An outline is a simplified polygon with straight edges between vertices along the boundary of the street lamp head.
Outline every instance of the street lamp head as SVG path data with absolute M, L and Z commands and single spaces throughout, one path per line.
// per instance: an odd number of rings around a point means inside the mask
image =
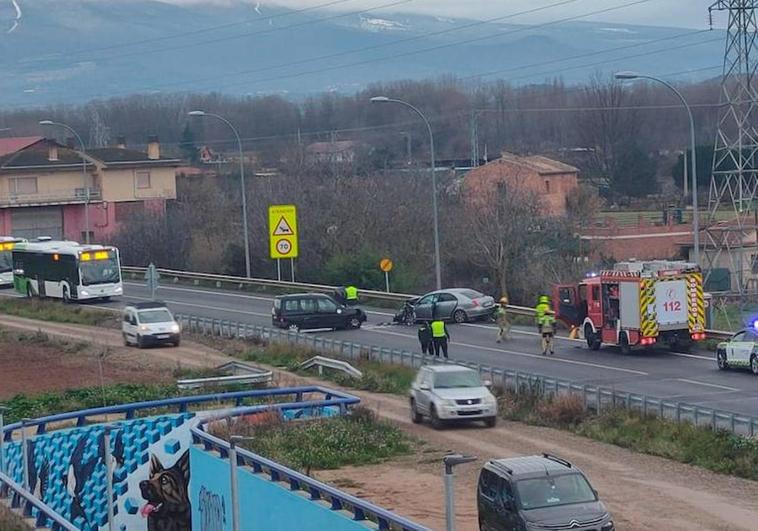
M 200 110 L 189 111 L 188 114 L 190 116 L 205 116 L 207 112 Z
M 632 80 L 637 79 L 641 77 L 639 73 L 632 71 L 621 71 L 614 74 L 615 79 L 622 80 Z
M 51 120 L 41 120 L 40 122 L 39 120 L 39 125 L 43 126 L 54 125 L 56 124 Z
M 370 100 L 371 103 L 385 103 L 390 101 L 389 97 L 383 96 L 375 96 L 377 97 L 372 97 Z

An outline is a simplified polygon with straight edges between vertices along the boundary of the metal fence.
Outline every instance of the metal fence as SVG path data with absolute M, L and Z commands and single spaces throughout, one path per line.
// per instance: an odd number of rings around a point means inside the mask
M 490 380 L 494 385 L 517 392 L 533 392 L 544 396 L 572 393 L 580 396 L 586 409 L 597 412 L 620 407 L 679 422 L 687 422 L 700 426 L 709 426 L 715 429 L 723 429 L 735 434 L 753 437 L 758 429 L 758 418 L 732 412 L 720 410 L 594 385 L 587 385 L 537 374 L 457 360 L 443 360 L 409 351 L 369 345 L 281 329 L 182 314 L 177 314 L 177 319 L 182 323 L 184 330 L 204 335 L 297 345 L 309 348 L 316 352 L 333 355 L 350 360 L 369 360 L 418 368 L 427 363 L 452 363 L 469 367 L 479 371 L 483 378 Z

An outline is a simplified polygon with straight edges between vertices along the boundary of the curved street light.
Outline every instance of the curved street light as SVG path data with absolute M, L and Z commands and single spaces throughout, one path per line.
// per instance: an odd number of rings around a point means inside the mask
M 42 120 L 38 122 L 40 126 L 55 126 L 63 128 L 73 134 L 81 146 L 82 158 L 82 173 L 85 195 L 85 206 L 84 210 L 85 216 L 85 243 L 90 244 L 90 222 L 89 213 L 90 191 L 90 184 L 86 172 L 86 147 L 80 135 L 71 127 L 66 124 L 49 120 Z
M 384 96 L 377 96 L 370 99 L 371 103 L 394 103 L 402 105 L 410 109 L 418 115 L 424 122 L 428 130 L 430 141 L 431 163 L 432 188 L 433 210 L 434 240 L 435 266 L 436 289 L 441 289 L 441 273 L 440 250 L 437 197 L 436 169 L 434 139 L 433 131 L 430 123 L 426 116 L 417 108 L 411 104 L 402 100 L 391 98 Z
M 690 106 L 680 91 L 675 88 L 672 84 L 660 78 L 653 76 L 630 71 L 622 71 L 615 74 L 615 78 L 619 80 L 630 80 L 645 79 L 657 82 L 667 87 L 680 99 L 688 114 L 690 129 L 691 155 L 692 177 L 691 181 L 692 195 L 693 221 L 694 262 L 700 266 L 700 242 L 699 217 L 696 156 L 696 144 L 694 120 Z M 685 170 L 686 168 L 686 159 L 685 161 Z
M 242 205 L 243 228 L 245 257 L 246 277 L 250 279 L 251 275 L 250 248 L 247 209 L 246 191 L 242 142 L 238 131 L 230 121 L 220 115 L 199 110 L 189 111 L 188 115 L 194 117 L 209 117 L 214 118 L 224 123 L 231 129 L 234 134 L 238 144 L 239 158 L 239 164 Z

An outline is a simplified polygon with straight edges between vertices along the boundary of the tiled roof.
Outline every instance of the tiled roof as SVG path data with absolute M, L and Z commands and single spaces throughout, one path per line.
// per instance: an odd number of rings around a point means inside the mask
M 147 153 L 136 150 L 112 147 L 96 148 L 87 150 L 87 154 L 106 163 L 141 163 L 162 164 L 179 163 L 178 159 L 174 159 L 163 157 L 156 159 L 148 159 Z
M 49 151 L 47 145 L 43 145 L 39 147 L 33 147 L 25 149 L 0 157 L 0 168 L 5 170 L 29 167 L 49 167 L 66 166 L 82 164 L 82 157 L 76 151 L 63 147 L 58 146 L 58 159 L 54 161 L 49 160 Z
M 502 158 L 495 162 L 503 164 L 516 164 L 536 172 L 542 175 L 560 173 L 578 173 L 579 171 L 576 167 L 542 156 L 519 156 L 508 153 L 504 153 Z
M 43 140 L 44 138 L 40 136 L 33 136 L 29 137 L 22 137 L 0 138 L 0 157 L 17 152 L 18 151 L 37 143 Z

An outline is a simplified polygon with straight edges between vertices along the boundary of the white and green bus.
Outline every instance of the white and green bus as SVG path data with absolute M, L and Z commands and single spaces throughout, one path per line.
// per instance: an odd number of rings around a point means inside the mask
M 17 243 L 12 251 L 14 284 L 16 291 L 29 297 L 33 296 L 59 298 L 65 302 L 98 299 L 106 299 L 123 294 L 123 289 L 118 251 L 115 247 L 96 245 L 84 245 L 69 241 L 56 241 L 40 238 L 35 241 Z
M 13 271 L 12 252 L 17 243 L 21 243 L 27 241 L 23 239 L 3 236 L 0 236 L 0 287 L 8 287 L 13 285 Z

